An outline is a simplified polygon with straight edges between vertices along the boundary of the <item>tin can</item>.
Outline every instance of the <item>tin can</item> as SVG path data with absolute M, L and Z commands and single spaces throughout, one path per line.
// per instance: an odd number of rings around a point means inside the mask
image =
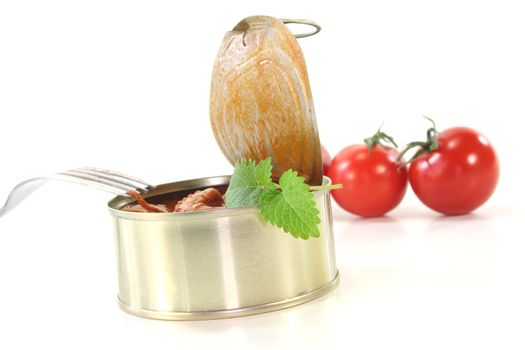
M 335 257 L 330 199 L 328 191 L 315 191 L 314 199 L 320 212 L 320 237 L 306 240 L 299 239 L 264 221 L 257 207 L 233 208 L 186 213 L 140 213 L 118 210 L 133 200 L 123 197 L 116 197 L 107 204 L 113 220 L 116 237 L 119 283 L 118 303 L 123 310 L 134 315 L 148 318 L 168 320 L 197 320 L 227 318 L 262 313 L 289 307 L 312 300 L 329 292 L 337 286 L 339 277 Z M 230 176 L 220 176 L 169 183 L 157 186 L 145 196 L 150 199 L 168 194 L 181 198 L 199 189 L 214 187 L 224 191 L 229 182 Z M 330 180 L 325 177 L 324 184 L 329 184 Z

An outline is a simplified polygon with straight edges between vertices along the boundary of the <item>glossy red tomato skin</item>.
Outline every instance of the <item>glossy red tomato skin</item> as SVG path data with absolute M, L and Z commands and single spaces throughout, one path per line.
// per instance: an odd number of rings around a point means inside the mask
M 397 206 L 405 196 L 407 185 L 407 170 L 405 166 L 400 167 L 396 159 L 399 154 L 395 149 L 379 146 L 373 147 L 370 154 L 366 145 L 360 144 L 346 147 L 335 156 L 330 167 L 329 176 L 334 184 L 342 184 L 344 188 L 331 191 L 334 200 L 344 209 L 354 214 L 366 217 L 373 217 L 382 216 Z
M 322 159 L 323 171 L 323 175 L 328 176 L 328 171 L 330 167 L 331 163 L 332 160 L 330 155 L 326 148 L 322 145 L 321 146 Z
M 472 129 L 464 127 L 454 127 L 439 133 L 437 137 L 438 149 L 422 155 L 411 164 L 409 170 L 409 179 L 412 189 L 420 200 L 431 209 L 447 215 L 459 215 L 466 214 L 478 208 L 489 199 L 496 187 L 499 176 L 499 162 L 494 148 L 486 138 L 478 132 Z

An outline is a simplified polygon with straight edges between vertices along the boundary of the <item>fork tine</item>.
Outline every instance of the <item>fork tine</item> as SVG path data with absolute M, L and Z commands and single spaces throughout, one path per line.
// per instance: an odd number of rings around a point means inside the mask
M 77 169 L 78 170 L 88 171 L 93 172 L 102 173 L 113 177 L 117 177 L 123 179 L 139 184 L 143 187 L 148 188 L 154 188 L 155 186 L 146 182 L 143 180 L 139 178 L 130 176 L 122 173 L 113 171 L 111 170 L 93 167 L 82 167 Z
M 112 172 L 108 170 L 87 168 L 71 169 L 67 172 L 83 175 L 90 176 L 95 176 L 107 180 L 113 181 L 124 185 L 132 188 L 140 190 L 144 192 L 148 190 L 152 186 L 140 180 L 132 178 L 126 175 Z
M 64 173 L 57 173 L 49 176 L 46 178 L 60 180 L 68 182 L 71 182 L 95 188 L 121 196 L 125 196 L 129 197 L 128 190 L 120 187 L 114 186 L 116 185 L 103 183 L 99 181 L 83 177 L 80 177 L 76 175 Z
M 141 188 L 136 188 L 123 183 L 122 182 L 92 174 L 88 174 L 74 171 L 75 170 L 70 170 L 58 174 L 67 176 L 81 179 L 88 182 L 102 184 L 109 187 L 125 192 L 132 190 L 137 190 L 142 192 L 145 190 Z

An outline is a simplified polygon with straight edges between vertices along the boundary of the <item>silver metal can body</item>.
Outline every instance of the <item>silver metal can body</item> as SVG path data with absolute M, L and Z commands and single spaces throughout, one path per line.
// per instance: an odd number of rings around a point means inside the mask
M 119 303 L 122 309 L 135 315 L 150 318 L 172 320 L 211 319 L 241 316 L 281 309 L 311 300 L 327 293 L 337 286 L 338 279 L 333 238 L 330 200 L 328 191 L 318 191 L 313 194 L 320 213 L 320 237 L 304 240 L 295 238 L 263 220 L 258 207 L 224 209 L 187 213 L 139 213 L 117 210 L 131 201 L 127 198 L 117 197 L 108 203 L 112 215 L 116 234 L 119 282 Z M 146 197 L 175 192 L 182 196 L 201 188 L 227 186 L 230 177 L 213 177 L 159 185 Z

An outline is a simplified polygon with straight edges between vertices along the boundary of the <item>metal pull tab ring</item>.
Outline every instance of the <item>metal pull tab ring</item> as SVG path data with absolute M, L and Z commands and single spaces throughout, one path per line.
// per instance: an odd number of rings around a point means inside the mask
M 320 25 L 310 20 L 300 19 L 279 19 L 285 24 L 298 24 L 307 25 L 315 28 L 314 29 L 314 30 L 310 32 L 305 33 L 295 34 L 295 38 L 302 38 L 314 35 L 320 32 L 321 28 Z

